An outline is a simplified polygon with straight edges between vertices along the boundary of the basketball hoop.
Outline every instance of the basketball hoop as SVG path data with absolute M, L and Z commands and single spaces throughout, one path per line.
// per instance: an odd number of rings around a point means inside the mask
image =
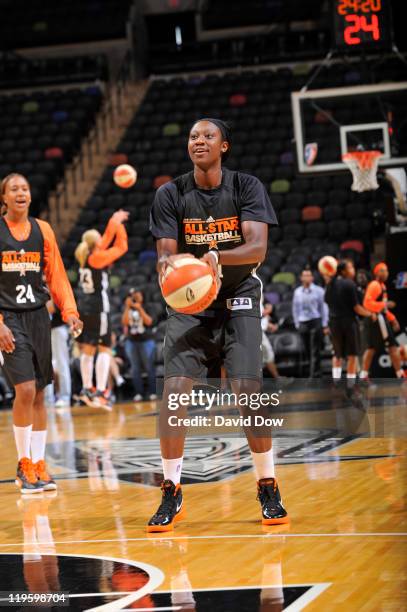
M 370 151 L 354 151 L 343 154 L 342 159 L 352 173 L 353 177 L 353 183 L 351 187 L 353 191 L 361 192 L 378 189 L 379 186 L 377 182 L 377 170 L 379 159 L 383 156 L 382 152 L 375 150 Z

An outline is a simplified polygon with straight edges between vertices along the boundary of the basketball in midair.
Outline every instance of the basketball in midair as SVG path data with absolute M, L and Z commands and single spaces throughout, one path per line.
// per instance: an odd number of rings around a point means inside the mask
M 123 164 L 116 167 L 113 174 L 113 179 L 116 185 L 122 188 L 127 189 L 131 187 L 136 183 L 137 179 L 137 171 L 131 166 L 127 164 Z
M 327 255 L 321 258 L 318 263 L 318 270 L 322 275 L 333 276 L 336 274 L 337 268 L 337 260 L 332 256 Z

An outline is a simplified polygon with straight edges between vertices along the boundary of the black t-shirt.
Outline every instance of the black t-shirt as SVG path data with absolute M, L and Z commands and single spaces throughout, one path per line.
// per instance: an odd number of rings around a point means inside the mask
M 0 310 L 25 311 L 36 309 L 44 305 L 49 299 L 49 293 L 43 281 L 44 263 L 44 239 L 39 225 L 33 216 L 28 218 L 31 228 L 30 234 L 26 240 L 16 240 L 12 234 L 4 218 L 0 218 Z
M 101 269 L 93 268 L 89 263 L 88 258 L 83 268 L 79 267 L 79 276 L 77 300 L 78 307 L 80 314 L 91 314 L 110 313 L 109 288 L 109 275 L 107 269 Z
M 165 184 L 157 190 L 153 204 L 150 219 L 150 229 L 155 239 L 168 238 L 177 240 L 179 253 L 190 253 L 199 258 L 208 252 L 210 243 L 215 241 L 220 251 L 234 248 L 244 243 L 241 226 L 243 221 L 251 220 L 272 225 L 278 224 L 274 210 L 264 186 L 256 177 L 223 168 L 221 186 L 208 190 L 197 188 L 192 171 Z M 222 285 L 218 297 L 210 308 L 225 307 L 226 300 L 235 297 L 257 295 L 260 285 L 259 279 L 252 275 L 258 265 L 254 264 L 245 264 L 236 266 L 222 266 Z
M 146 327 L 143 322 L 140 312 L 135 308 L 130 308 L 128 312 L 129 321 L 128 330 L 128 337 L 133 340 L 141 342 L 152 338 L 152 331 L 151 327 Z
M 334 277 L 327 287 L 325 293 L 325 300 L 329 307 L 329 313 L 330 319 L 341 318 L 355 318 L 356 314 L 353 307 L 359 304 L 359 300 L 356 285 L 352 280 L 339 277 Z

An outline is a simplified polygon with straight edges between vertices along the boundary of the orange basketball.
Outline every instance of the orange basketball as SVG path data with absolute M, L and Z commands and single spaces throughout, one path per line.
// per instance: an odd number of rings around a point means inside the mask
M 136 183 L 137 179 L 137 171 L 131 166 L 127 164 L 122 164 L 117 166 L 113 174 L 113 179 L 117 186 L 121 187 L 126 189 L 132 187 Z
M 167 266 L 164 274 L 161 287 L 163 296 L 168 305 L 178 312 L 186 314 L 195 314 L 201 312 L 210 306 L 216 295 L 216 280 L 210 266 L 206 263 L 194 257 L 186 257 L 174 260 L 174 267 Z
M 337 270 L 337 260 L 332 256 L 327 255 L 321 258 L 318 263 L 318 268 L 319 272 L 323 275 L 334 276 Z

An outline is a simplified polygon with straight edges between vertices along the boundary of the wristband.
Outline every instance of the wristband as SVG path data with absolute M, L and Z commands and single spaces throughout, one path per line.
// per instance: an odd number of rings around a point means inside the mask
M 219 252 L 217 248 L 210 248 L 208 252 L 209 253 L 215 255 L 216 261 L 216 265 L 220 264 L 219 263 L 220 256 Z

